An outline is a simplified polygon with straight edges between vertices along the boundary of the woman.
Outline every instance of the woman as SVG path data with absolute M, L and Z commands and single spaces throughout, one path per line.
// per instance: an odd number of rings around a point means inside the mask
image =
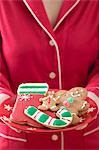
M 20 83 L 27 82 L 47 82 L 50 88 L 64 89 L 68 90 L 73 87 L 79 86 L 84 87 L 88 90 L 88 96 L 99 104 L 99 37 L 99 0 L 93 1 L 89 0 L 85 1 L 81 0 L 69 0 L 71 1 L 63 0 L 6 0 L 0 0 L 0 33 L 1 31 L 0 40 L 0 92 L 1 97 L 0 104 L 6 99 L 15 95 L 17 88 Z M 35 133 L 31 134 L 27 133 L 17 133 L 7 127 L 1 123 L 0 126 L 0 150 L 5 149 L 12 149 L 16 150 L 22 149 L 27 150 L 32 149 L 36 150 L 37 149 L 57 149 L 61 150 L 68 149 L 66 150 L 79 149 L 90 149 L 94 150 L 98 149 L 99 145 L 98 138 L 99 140 L 99 115 L 98 118 L 87 127 L 82 130 L 54 133 Z

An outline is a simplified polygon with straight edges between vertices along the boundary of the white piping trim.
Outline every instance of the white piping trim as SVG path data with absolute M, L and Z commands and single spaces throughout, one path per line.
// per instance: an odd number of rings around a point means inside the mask
M 61 150 L 64 150 L 64 134 L 65 133 L 61 132 Z
M 92 130 L 85 133 L 84 134 L 83 136 L 86 136 L 98 131 L 99 133 L 99 125 L 98 127 Z
M 24 3 L 32 15 L 38 23 L 47 34 L 53 41 L 56 48 L 57 57 L 58 65 L 59 81 L 59 89 L 62 89 L 62 82 L 61 69 L 60 57 L 59 50 L 58 46 L 56 42 L 52 36 L 48 31 L 39 20 L 30 7 L 26 1 L 27 0 L 23 0 Z
M 65 16 L 66 18 L 68 14 L 77 6 L 80 1 L 81 0 L 77 0 L 75 3 L 65 14 L 59 21 L 54 28 L 53 31 L 55 31 L 61 23 L 65 18 Z
M 6 122 L 3 118 L 4 117 L 0 117 L 0 120 L 6 125 L 10 128 L 18 133 L 22 132 L 21 131 L 21 130 L 15 128 L 9 125 L 10 124 Z
M 6 135 L 2 133 L 0 133 L 0 137 L 1 137 L 12 140 L 23 142 L 27 142 L 27 140 L 25 139 L 14 137 Z

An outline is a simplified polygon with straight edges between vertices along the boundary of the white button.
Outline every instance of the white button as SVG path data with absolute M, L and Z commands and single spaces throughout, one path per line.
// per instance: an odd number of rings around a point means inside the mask
M 49 76 L 52 80 L 53 79 L 56 77 L 56 74 L 53 72 L 50 72 Z
M 49 44 L 52 46 L 54 46 L 54 42 L 51 40 L 50 39 Z
M 53 134 L 51 138 L 53 141 L 57 141 L 58 140 L 58 136 L 59 135 Z

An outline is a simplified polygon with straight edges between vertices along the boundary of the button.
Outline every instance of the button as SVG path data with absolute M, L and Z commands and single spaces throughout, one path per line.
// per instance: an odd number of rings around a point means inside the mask
M 54 141 L 57 141 L 58 139 L 58 135 L 54 134 L 53 134 L 51 138 L 53 142 Z
M 51 46 L 54 46 L 54 44 L 53 40 L 50 40 L 49 43 Z
M 56 74 L 53 72 L 50 72 L 49 76 L 52 80 L 53 79 L 56 77 Z

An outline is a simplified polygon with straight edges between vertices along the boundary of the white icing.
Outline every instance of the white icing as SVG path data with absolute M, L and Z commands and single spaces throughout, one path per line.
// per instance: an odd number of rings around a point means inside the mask
M 86 106 L 87 102 L 85 101 L 82 106 L 81 109 L 82 109 Z
M 24 83 L 24 84 L 20 84 L 17 91 L 18 94 L 20 94 L 20 92 L 24 92 L 25 93 L 25 92 L 34 92 L 35 93 L 35 92 L 44 92 L 44 93 L 47 93 L 48 92 L 48 88 L 50 87 L 48 85 L 47 83 Z M 27 87 L 24 86 L 27 86 Z M 28 88 L 27 88 L 28 87 Z
M 73 93 L 75 92 L 71 92 L 71 96 L 75 98 L 76 97 L 80 97 L 82 95 L 80 93 L 76 94 Z

